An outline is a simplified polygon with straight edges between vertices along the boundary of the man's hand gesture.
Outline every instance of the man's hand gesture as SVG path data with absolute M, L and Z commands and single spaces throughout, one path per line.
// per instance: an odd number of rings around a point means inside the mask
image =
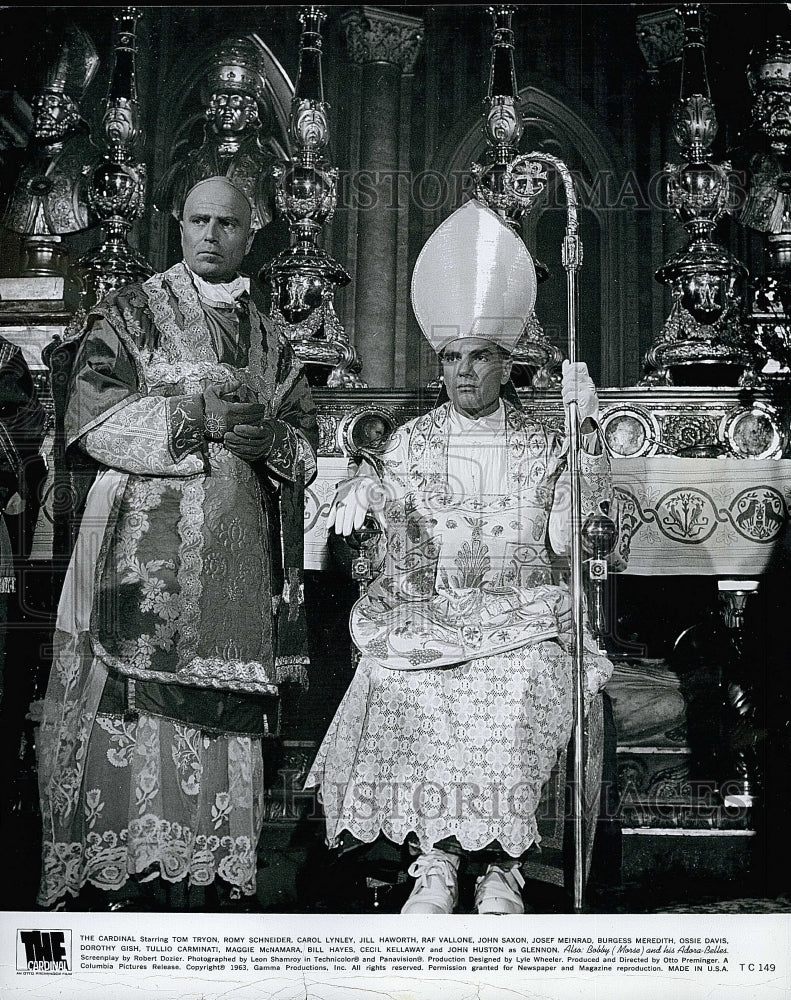
M 211 384 L 204 390 L 204 433 L 207 438 L 214 441 L 223 441 L 227 434 L 237 425 L 257 425 L 268 418 L 268 407 L 258 402 L 238 402 L 238 385 L 230 381 L 219 387 Z
M 386 497 L 386 493 L 380 482 L 373 477 L 361 475 L 341 483 L 331 504 L 327 519 L 328 530 L 334 530 L 336 534 L 348 536 L 361 528 L 368 512 L 380 514 L 384 507 Z
M 255 424 L 245 422 L 236 424 L 224 437 L 224 444 L 226 448 L 239 458 L 251 463 L 267 457 L 272 449 L 276 433 L 275 426 L 276 421 L 270 418 Z

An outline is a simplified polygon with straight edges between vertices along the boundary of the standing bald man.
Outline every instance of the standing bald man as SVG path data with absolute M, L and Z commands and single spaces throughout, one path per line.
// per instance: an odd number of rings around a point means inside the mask
M 274 723 L 279 683 L 302 680 L 307 662 L 302 599 L 302 487 L 316 475 L 316 414 L 304 374 L 288 343 L 277 335 L 254 302 L 249 280 L 238 272 L 252 241 L 250 204 L 244 194 L 225 178 L 214 177 L 193 186 L 186 199 L 181 226 L 183 261 L 144 282 L 111 294 L 89 315 L 73 374 L 65 422 L 68 450 L 81 449 L 97 466 L 59 606 L 53 665 L 44 706 L 39 751 L 43 836 L 43 870 L 38 902 L 48 908 L 79 895 L 78 909 L 243 908 L 256 891 L 256 850 L 263 818 L 262 738 Z

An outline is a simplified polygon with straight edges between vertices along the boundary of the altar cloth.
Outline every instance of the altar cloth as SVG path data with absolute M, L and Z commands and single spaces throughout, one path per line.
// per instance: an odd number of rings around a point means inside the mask
M 613 479 L 619 501 L 623 537 L 629 542 L 627 574 L 753 576 L 765 572 L 786 526 L 791 505 L 791 460 L 710 459 L 659 456 L 630 459 L 612 459 Z

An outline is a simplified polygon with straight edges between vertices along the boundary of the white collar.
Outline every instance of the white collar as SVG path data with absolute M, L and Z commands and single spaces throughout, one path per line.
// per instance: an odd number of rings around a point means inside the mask
M 199 276 L 185 263 L 185 267 L 195 286 L 201 299 L 210 303 L 233 305 L 245 293 L 249 293 L 250 285 L 249 277 L 240 275 L 228 282 L 211 283 Z
M 472 418 L 457 411 L 451 403 L 450 408 L 451 425 L 457 430 L 463 432 L 468 431 L 479 432 L 491 431 L 495 432 L 502 430 L 504 426 L 505 408 L 501 397 L 497 409 L 488 415 L 476 418 Z

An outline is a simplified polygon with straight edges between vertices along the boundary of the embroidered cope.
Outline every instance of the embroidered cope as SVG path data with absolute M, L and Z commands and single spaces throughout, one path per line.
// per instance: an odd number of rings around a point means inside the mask
M 292 645 L 282 656 L 284 631 L 278 620 L 297 611 L 298 592 L 285 604 L 279 494 L 314 478 L 316 467 L 316 415 L 304 375 L 287 342 L 271 330 L 242 286 L 228 302 L 206 302 L 186 265 L 180 265 L 110 296 L 88 317 L 87 331 L 76 360 L 65 421 L 68 446 L 81 448 L 97 462 L 100 470 L 90 491 L 59 606 L 54 658 L 39 742 L 44 846 L 40 904 L 48 907 L 67 892 L 76 895 L 86 882 L 108 890 L 122 887 L 131 875 L 206 885 L 219 876 L 247 895 L 255 892 L 255 851 L 263 814 L 261 736 L 266 730 L 266 709 L 283 679 L 303 680 L 306 658 Z M 209 384 L 225 385 L 229 379 L 268 407 L 276 433 L 270 455 L 251 465 L 203 435 L 203 389 Z

